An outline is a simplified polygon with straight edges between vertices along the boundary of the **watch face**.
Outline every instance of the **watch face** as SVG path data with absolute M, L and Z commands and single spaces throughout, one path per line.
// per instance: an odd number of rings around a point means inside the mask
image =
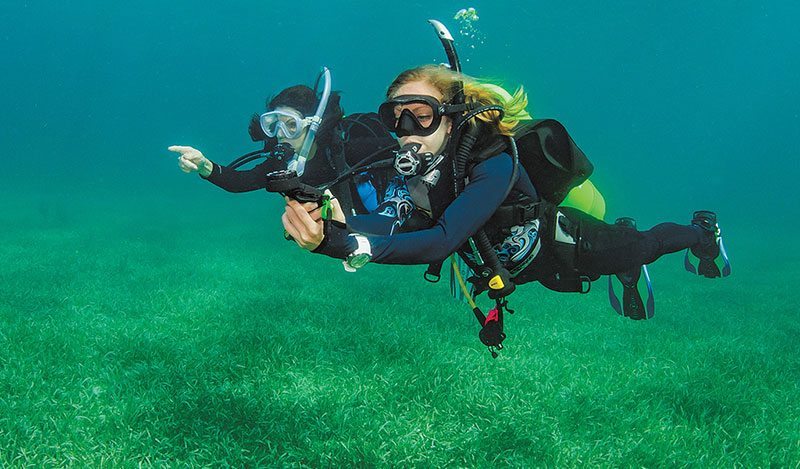
M 349 257 L 347 261 L 348 265 L 355 269 L 359 269 L 365 265 L 370 261 L 371 257 L 370 255 L 365 253 L 355 254 Z

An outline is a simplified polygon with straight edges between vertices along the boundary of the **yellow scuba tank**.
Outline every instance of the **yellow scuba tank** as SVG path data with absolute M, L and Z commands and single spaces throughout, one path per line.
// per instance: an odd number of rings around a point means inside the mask
M 537 138 L 534 147 L 539 147 L 533 152 L 527 152 L 523 150 L 523 154 L 536 153 L 540 157 L 536 160 L 547 161 L 557 160 L 558 164 L 551 166 L 535 166 L 528 173 L 533 179 L 538 174 L 547 174 L 537 187 L 537 191 L 543 188 L 541 182 L 549 182 L 553 180 L 550 173 L 538 169 L 548 169 L 552 172 L 555 165 L 562 171 L 568 174 L 564 177 L 572 178 L 567 168 L 579 170 L 582 178 L 586 178 L 593 170 L 592 165 L 571 139 L 566 131 L 560 123 L 550 120 L 531 122 L 542 122 L 544 129 L 542 133 L 542 138 Z M 564 197 L 559 206 L 576 208 L 602 221 L 606 211 L 606 205 L 603 196 L 589 179 L 585 179 L 582 183 L 574 187 L 564 196 L 563 189 L 558 188 L 558 183 L 552 187 L 547 187 L 555 198 L 554 202 Z M 489 83 L 484 83 L 479 86 L 494 93 L 507 102 L 512 101 L 512 95 L 502 87 Z M 533 120 L 527 112 L 520 117 L 524 120 Z M 527 169 L 532 162 L 523 159 L 522 164 Z M 524 145 L 518 140 L 518 146 Z M 565 155 L 559 159 L 557 155 Z M 567 179 L 563 182 L 571 182 Z
M 606 210 L 606 206 L 604 198 L 591 181 L 587 179 L 586 181 L 571 189 L 560 206 L 576 208 L 602 221 Z

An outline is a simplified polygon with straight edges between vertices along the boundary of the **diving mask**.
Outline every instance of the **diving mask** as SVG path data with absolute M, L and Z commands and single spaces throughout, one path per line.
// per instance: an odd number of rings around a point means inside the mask
M 301 136 L 306 127 L 310 126 L 317 117 L 313 116 L 304 118 L 297 112 L 286 108 L 282 108 L 267 112 L 261 115 L 259 121 L 262 129 L 267 136 L 271 138 L 277 137 L 279 134 L 286 139 L 295 139 Z
M 384 102 L 379 108 L 378 113 L 383 124 L 398 137 L 413 135 L 420 136 L 427 136 L 433 134 L 438 128 L 444 115 L 461 113 L 469 108 L 465 105 L 453 105 L 440 103 L 435 97 L 423 95 L 401 95 Z

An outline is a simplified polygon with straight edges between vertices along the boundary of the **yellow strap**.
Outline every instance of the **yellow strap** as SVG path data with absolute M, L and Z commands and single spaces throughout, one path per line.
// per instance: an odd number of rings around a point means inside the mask
M 473 299 L 470 294 L 468 289 L 460 272 L 456 261 L 455 254 L 450 256 L 452 268 L 457 280 L 464 295 L 467 299 L 470 307 L 474 309 L 476 305 Z

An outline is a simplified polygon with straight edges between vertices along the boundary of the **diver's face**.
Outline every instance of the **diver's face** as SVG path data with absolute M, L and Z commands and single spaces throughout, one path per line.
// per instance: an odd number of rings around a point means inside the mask
M 447 116 L 442 116 L 440 124 L 437 130 L 430 135 L 426 136 L 410 135 L 397 138 L 401 146 L 411 143 L 417 143 L 421 145 L 420 153 L 424 153 L 429 152 L 435 155 L 441 154 L 444 150 L 452 129 L 452 120 Z M 421 95 L 435 97 L 440 103 L 443 98 L 442 93 L 435 87 L 426 81 L 413 81 L 400 86 L 394 93 L 392 97 L 407 95 Z M 425 116 L 418 116 L 419 121 L 424 124 L 422 120 Z M 397 110 L 401 113 L 404 107 Z M 411 108 L 416 104 L 408 104 Z M 413 108 L 410 111 L 415 112 Z
M 308 125 L 297 138 L 290 139 L 285 137 L 282 132 L 278 132 L 276 136 L 278 143 L 283 144 L 285 143 L 291 145 L 295 151 L 299 151 L 301 148 L 308 134 L 309 129 Z M 297 109 L 286 106 L 280 106 L 274 109 L 280 111 L 297 114 L 302 119 L 302 114 Z M 295 124 L 291 119 L 286 119 L 284 122 L 292 131 Z

